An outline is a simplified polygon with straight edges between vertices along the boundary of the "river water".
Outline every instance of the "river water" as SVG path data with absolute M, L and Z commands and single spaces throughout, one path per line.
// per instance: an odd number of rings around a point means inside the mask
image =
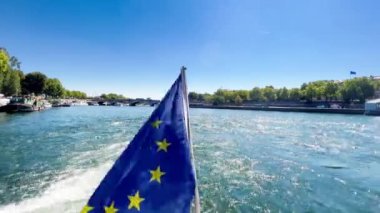
M 190 115 L 193 141 L 201 200 L 202 212 L 380 212 L 380 117 L 371 117 L 356 115 L 338 115 L 203 109 L 190 109 Z M 22 114 L 0 114 L 0 213 L 19 212 L 78 212 L 85 203 L 107 171 L 153 110 L 151 107 L 72 107 L 68 108 L 55 108 L 41 112 Z

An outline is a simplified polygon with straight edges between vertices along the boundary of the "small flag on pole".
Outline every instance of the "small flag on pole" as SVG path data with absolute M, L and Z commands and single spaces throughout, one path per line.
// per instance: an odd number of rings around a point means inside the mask
M 196 187 L 196 179 L 192 156 L 188 118 L 188 104 L 187 89 L 184 70 L 184 67 L 180 75 L 153 113 L 115 163 L 93 194 L 80 213 L 99 213 L 146 212 L 190 212 L 192 202 L 199 202 Z M 199 204 L 195 203 L 195 208 L 198 213 Z
M 354 71 L 350 71 L 350 75 L 356 75 L 356 72 Z

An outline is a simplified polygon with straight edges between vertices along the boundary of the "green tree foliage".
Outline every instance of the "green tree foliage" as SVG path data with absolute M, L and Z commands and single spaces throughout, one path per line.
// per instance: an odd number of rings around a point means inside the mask
M 0 73 L 4 73 L 9 70 L 9 56 L 7 52 L 4 48 L 0 48 Z
M 105 100 L 113 100 L 122 99 L 126 99 L 126 97 L 120 94 L 110 93 L 108 94 L 102 94 L 100 97 Z
M 363 94 L 363 95 L 362 99 L 359 99 L 363 102 L 367 99 L 374 96 L 375 90 L 374 86 L 368 78 L 358 78 L 356 79 L 357 85 L 361 90 Z
M 3 84 L 6 74 L 9 70 L 9 56 L 7 52 L 4 48 L 0 48 L 0 93 L 2 92 Z
M 19 95 L 21 92 L 21 88 L 19 72 L 15 71 L 12 70 L 7 72 L 6 73 L 3 84 L 3 91 L 2 91 L 5 95 L 10 96 L 15 95 Z
M 264 96 L 266 101 L 275 101 L 277 97 L 276 95 L 276 91 L 273 86 L 266 86 L 263 90 L 263 96 Z
M 202 94 L 198 96 L 198 99 L 199 101 L 203 101 L 207 103 L 212 103 L 213 101 L 213 95 L 206 93 L 204 94 Z
M 235 103 L 235 100 L 238 95 L 242 101 L 246 101 L 250 99 L 249 91 L 245 90 L 233 90 L 219 89 L 213 94 L 216 96 L 220 96 L 224 98 L 224 102 L 227 103 Z
M 312 84 L 308 84 L 306 88 L 304 94 L 305 92 L 305 97 L 308 101 L 312 101 L 314 97 L 315 98 L 317 94 L 317 91 L 314 85 Z
M 380 90 L 380 80 L 372 80 L 372 84 L 375 90 Z
M 292 88 L 294 89 L 290 89 L 289 94 L 289 100 L 294 101 L 298 101 L 302 96 L 300 89 L 296 88 Z
M 308 84 L 312 87 L 313 91 L 314 89 L 314 94 L 313 98 L 316 98 L 318 100 L 325 99 L 326 95 L 325 97 L 325 89 L 326 81 L 316 81 Z
M 304 83 L 302 84 L 300 89 L 304 91 L 305 89 L 306 91 L 306 87 L 309 85 L 306 83 Z
M 301 86 L 301 90 L 303 95 L 305 99 L 309 101 L 313 101 L 313 99 L 316 99 L 320 100 L 325 97 L 325 93 L 324 95 L 325 89 L 325 85 L 324 81 L 315 81 L 317 82 L 313 82 L 306 84 L 304 84 Z
M 85 99 L 87 98 L 87 94 L 83 92 L 74 90 L 73 91 L 67 90 L 65 90 L 64 93 L 64 97 L 66 98 L 81 99 Z
M 47 76 L 44 74 L 40 72 L 31 72 L 33 73 L 29 73 L 24 77 L 26 78 L 22 81 L 22 85 L 23 93 L 24 93 L 28 94 L 33 93 L 37 95 L 42 94 L 44 90 L 46 79 L 47 81 Z
M 216 95 L 214 102 L 216 105 L 224 103 L 233 103 L 234 101 L 234 95 L 232 90 L 220 89 L 218 89 L 214 94 L 215 97 Z M 223 97 L 223 102 L 222 100 Z
M 194 92 L 190 92 L 189 95 L 189 100 L 194 102 L 199 101 L 199 97 L 200 93 L 198 96 L 198 94 Z
M 263 95 L 263 94 L 262 90 L 258 87 L 254 87 L 250 92 L 249 95 L 250 93 L 250 99 L 253 101 L 264 101 L 265 99 Z
M 238 94 L 235 98 L 234 103 L 237 105 L 241 105 L 243 101 L 243 100 Z
M 192 92 L 190 92 L 189 95 L 189 100 L 192 102 L 202 102 L 211 103 L 213 102 L 213 98 L 212 95 L 207 93 L 203 94 Z
M 238 96 L 242 101 L 242 102 L 245 101 L 250 100 L 250 94 L 248 90 L 238 90 L 233 92 L 235 93 L 234 97 L 235 95 L 235 101 Z
M 200 94 L 193 92 L 189 93 L 190 101 L 194 101 L 218 105 L 223 104 L 242 104 L 246 101 L 258 102 L 267 101 L 293 101 L 308 100 L 306 101 L 323 100 L 329 101 L 336 100 L 342 100 L 349 102 L 356 100 L 360 101 L 362 103 L 367 99 L 373 97 L 375 90 L 380 90 L 380 81 L 376 80 L 372 77 L 368 78 L 364 77 L 362 78 L 357 78 L 341 82 L 327 81 L 316 81 L 302 84 L 300 88 L 293 88 L 289 89 L 284 87 L 283 88 L 277 89 L 272 86 L 267 86 L 263 88 L 255 87 L 251 90 L 236 90 L 218 89 L 213 95 L 207 94 Z
M 226 103 L 225 100 L 225 98 L 223 96 L 219 95 L 214 95 L 212 101 L 213 101 L 213 105 L 221 105 L 225 103 Z
M 37 95 L 44 93 L 50 96 L 56 97 L 60 97 L 64 95 L 68 97 L 81 98 L 86 98 L 86 94 L 82 92 L 78 91 L 69 91 L 65 92 L 62 85 L 58 79 L 48 79 L 47 76 L 42 73 L 38 72 L 33 72 L 26 75 L 20 70 L 21 66 L 21 62 L 14 56 L 10 56 L 5 48 L 0 48 L 0 93 L 4 93 L 6 95 L 18 95 L 21 93 L 25 94 L 29 94 L 33 93 Z
M 8 96 L 13 95 L 19 95 L 21 91 L 21 87 L 22 71 L 19 70 L 21 62 L 18 61 L 16 57 L 12 56 L 11 58 L 5 48 L 0 48 L 0 92 L 3 93 Z
M 373 85 L 369 79 L 367 78 L 356 78 L 354 79 L 348 80 L 344 82 L 340 90 L 340 92 L 344 101 L 348 103 L 355 100 L 359 100 L 361 102 L 359 103 L 364 103 L 366 99 L 371 97 L 374 95 L 375 89 Z
M 58 98 L 63 96 L 65 91 L 65 90 L 61 83 L 58 79 L 54 78 L 50 79 L 47 79 L 45 83 L 44 90 L 43 90 L 45 94 L 54 98 Z
M 13 70 L 16 71 L 18 74 L 20 79 L 20 83 L 25 79 L 25 75 L 24 75 L 23 71 L 19 70 Z
M 277 91 L 277 100 L 279 100 L 284 101 L 289 100 L 289 92 L 287 88 L 285 87 L 282 88 L 278 90 Z
M 337 95 L 339 87 L 339 85 L 338 84 L 333 82 L 334 81 L 330 81 L 326 83 L 324 87 L 324 92 L 326 99 L 331 101 L 331 100 L 335 99 L 336 101 L 338 94 Z

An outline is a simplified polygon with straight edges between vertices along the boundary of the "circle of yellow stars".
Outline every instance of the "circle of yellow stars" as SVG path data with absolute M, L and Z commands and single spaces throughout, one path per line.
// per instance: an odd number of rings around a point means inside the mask
M 145 200 L 144 198 L 140 197 L 139 191 L 138 191 L 133 195 L 128 196 L 129 202 L 128 209 L 136 208 L 139 212 L 141 203 Z M 154 170 L 150 170 L 151 178 L 149 182 L 157 181 L 160 185 L 161 183 L 161 177 L 165 175 L 166 173 L 162 171 L 161 170 L 160 166 L 159 166 Z M 168 148 L 172 144 L 168 142 L 166 138 L 165 137 L 162 141 L 158 141 L 156 142 L 157 146 L 157 152 L 163 151 L 164 152 L 168 152 Z M 105 213 L 117 213 L 118 209 L 115 207 L 115 203 L 113 200 L 112 203 L 108 206 L 104 206 Z M 159 119 L 154 120 L 156 121 L 151 122 L 151 126 L 156 129 L 159 129 L 161 124 L 164 122 Z M 87 203 L 83 208 L 80 213 L 87 213 L 91 212 L 94 208 L 95 207 L 89 206 Z

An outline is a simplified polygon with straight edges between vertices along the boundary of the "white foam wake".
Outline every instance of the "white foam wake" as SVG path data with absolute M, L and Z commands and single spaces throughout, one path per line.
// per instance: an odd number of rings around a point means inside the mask
M 32 213 L 37 212 L 41 213 L 56 212 L 79 212 L 81 208 L 89 198 L 101 180 L 112 165 L 113 162 L 108 162 L 98 167 L 85 170 L 80 170 L 72 171 L 69 178 L 58 181 L 49 187 L 41 196 L 25 200 L 19 203 L 14 203 L 1 207 L 0 208 L 0 213 Z
M 54 183 L 39 196 L 34 198 L 26 199 L 18 203 L 12 203 L 4 206 L 0 206 L 0 213 L 44 213 L 59 212 L 70 213 L 79 212 L 83 205 L 84 205 L 107 172 L 111 167 L 114 162 L 113 158 L 108 158 L 102 165 L 87 169 L 72 169 L 67 171 L 59 177 L 55 183 Z M 73 160 L 77 162 L 88 158 L 90 154 L 97 158 L 103 156 L 112 156 L 117 155 L 125 148 L 125 142 L 121 143 L 117 143 L 96 151 L 82 153 L 80 156 L 76 156 Z

